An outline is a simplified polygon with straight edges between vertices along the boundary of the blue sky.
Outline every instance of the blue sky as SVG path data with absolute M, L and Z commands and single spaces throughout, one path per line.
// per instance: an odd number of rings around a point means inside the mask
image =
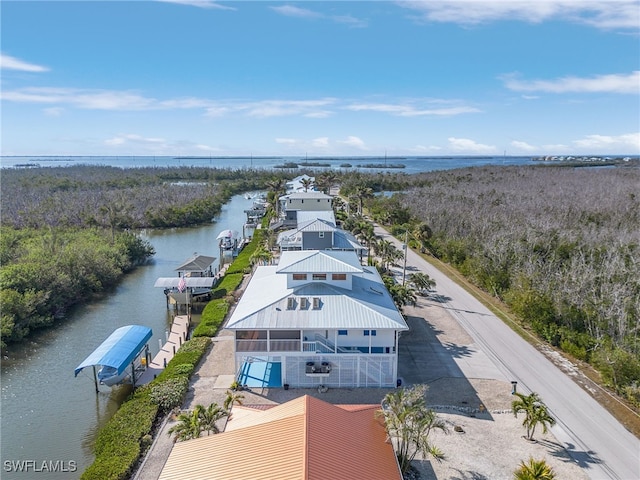
M 1 1 L 1 155 L 385 155 L 584 155 L 640 154 L 640 0 L 466 1 L 369 2 L 363 1 L 314 2 L 177 0 L 173 1 Z

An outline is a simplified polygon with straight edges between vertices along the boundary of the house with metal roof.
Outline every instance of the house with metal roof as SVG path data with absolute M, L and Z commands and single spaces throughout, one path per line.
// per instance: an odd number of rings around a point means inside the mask
M 366 250 L 351 233 L 336 227 L 335 223 L 322 219 L 316 218 L 298 224 L 297 228 L 281 232 L 278 236 L 277 243 L 282 251 L 289 250 L 349 250 L 356 251 L 361 259 Z
M 321 250 L 282 251 L 278 265 L 258 266 L 225 327 L 235 332 L 235 358 L 239 383 L 250 386 L 347 387 L 394 387 L 397 380 L 398 339 L 401 332 L 409 328 L 394 303 L 375 267 L 363 267 L 355 251 Z
M 306 192 L 297 192 L 288 194 L 280 197 L 279 199 L 283 225 L 288 226 L 295 226 L 303 219 L 299 212 L 314 212 L 316 218 L 324 218 L 320 212 L 331 212 L 331 218 L 325 218 L 335 223 L 335 219 L 333 216 L 332 201 L 333 197 L 317 191 L 308 191 Z M 308 215 L 303 220 L 311 219 Z
M 296 177 L 291 180 L 286 182 L 285 187 L 287 193 L 291 193 L 311 191 L 315 191 L 315 187 L 312 185 L 305 189 L 303 181 L 315 182 L 315 177 L 310 176 L 306 174 L 301 175 Z
M 201 480 L 214 478 L 218 480 L 243 480 L 266 479 L 291 480 L 365 479 L 399 480 L 403 478 L 391 443 L 387 441 L 387 433 L 382 420 L 375 415 L 380 405 L 334 405 L 306 395 L 265 410 L 243 406 L 234 406 L 232 415 L 223 433 L 176 443 L 160 475 L 159 480 Z

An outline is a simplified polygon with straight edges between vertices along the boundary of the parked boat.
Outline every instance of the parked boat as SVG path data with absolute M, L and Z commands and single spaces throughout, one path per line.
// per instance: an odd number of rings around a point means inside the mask
M 228 229 L 223 231 L 217 236 L 217 240 L 219 240 L 219 247 L 223 250 L 230 250 L 237 249 L 241 237 L 238 231 Z

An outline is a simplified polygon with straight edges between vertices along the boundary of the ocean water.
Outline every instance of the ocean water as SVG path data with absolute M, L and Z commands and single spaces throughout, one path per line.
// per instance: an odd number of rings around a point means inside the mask
M 48 167 L 78 165 L 104 165 L 123 168 L 160 167 L 196 167 L 246 169 L 274 169 L 290 163 L 297 163 L 299 168 L 287 168 L 286 171 L 303 170 L 308 167 L 317 170 L 327 169 L 340 170 L 356 170 L 366 172 L 391 172 L 411 174 L 421 172 L 487 165 L 527 165 L 536 163 L 531 156 L 455 156 L 439 157 L 433 156 L 425 157 L 419 156 L 395 157 L 281 157 L 277 156 L 263 157 L 184 157 L 162 156 L 32 156 L 28 157 L 6 156 L 0 158 L 0 167 L 5 168 Z

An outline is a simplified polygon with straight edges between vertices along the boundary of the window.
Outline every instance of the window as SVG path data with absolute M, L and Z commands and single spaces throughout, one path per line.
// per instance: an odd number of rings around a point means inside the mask
M 364 336 L 376 336 L 376 330 L 364 330 Z
M 336 273 L 332 274 L 332 280 L 337 281 L 345 281 L 346 279 L 346 274 L 343 274 Z
M 313 274 L 312 275 L 312 279 L 315 280 L 326 280 L 326 274 L 323 274 L 315 273 Z
M 287 309 L 290 310 L 295 309 L 295 300 L 293 297 L 289 297 L 287 300 Z
M 338 330 L 338 335 L 341 336 L 347 336 L 348 334 L 348 330 Z
M 293 280 L 297 280 L 298 281 L 303 280 L 307 280 L 307 274 L 294 273 L 293 276 Z
M 307 309 L 309 305 L 308 299 L 305 297 L 301 297 L 300 302 L 300 309 Z
M 314 297 L 313 300 L 313 309 L 317 309 L 316 310 L 320 308 L 320 301 L 321 301 L 319 297 Z
M 319 238 L 324 238 L 325 234 L 325 232 L 319 232 Z

